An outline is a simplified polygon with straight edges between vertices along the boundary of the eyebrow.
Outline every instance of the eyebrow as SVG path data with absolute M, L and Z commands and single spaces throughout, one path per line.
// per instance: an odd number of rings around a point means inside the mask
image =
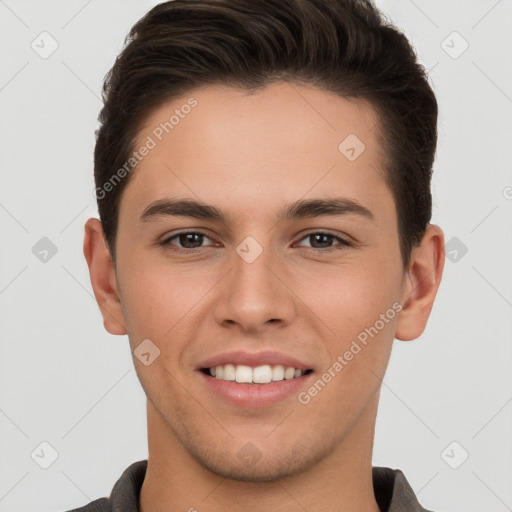
M 368 209 L 355 200 L 341 197 L 325 199 L 298 200 L 281 208 L 277 215 L 277 223 L 289 220 L 314 217 L 327 215 L 334 216 L 349 214 L 355 214 L 375 221 L 373 213 Z M 168 216 L 183 216 L 197 219 L 217 221 L 226 224 L 228 223 L 228 216 L 215 206 L 209 205 L 190 199 L 166 199 L 158 200 L 150 204 L 143 212 L 140 217 L 140 221 L 145 222 L 156 218 Z

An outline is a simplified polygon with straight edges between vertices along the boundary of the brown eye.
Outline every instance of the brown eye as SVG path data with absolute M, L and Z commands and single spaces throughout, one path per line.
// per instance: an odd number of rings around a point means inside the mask
M 168 246 L 175 246 L 177 250 L 181 249 L 186 250 L 191 250 L 203 247 L 203 243 L 206 239 L 212 241 L 205 233 L 197 232 L 183 232 L 172 236 L 163 241 L 161 245 Z
M 348 241 L 338 236 L 329 233 L 319 232 L 311 233 L 302 238 L 301 241 L 307 240 L 311 241 L 309 245 L 302 245 L 314 249 L 334 249 L 346 247 L 351 245 Z
M 177 239 L 184 248 L 193 248 L 200 247 L 202 244 L 204 236 L 198 233 L 187 233 L 178 235 Z
M 311 242 L 311 246 L 315 248 L 322 248 L 329 247 L 332 245 L 334 236 L 323 234 L 312 234 L 314 235 L 309 235 L 308 239 L 309 238 Z

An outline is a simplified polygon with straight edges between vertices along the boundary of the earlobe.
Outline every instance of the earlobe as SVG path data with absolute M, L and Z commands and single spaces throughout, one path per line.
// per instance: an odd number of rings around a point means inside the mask
M 84 243 L 83 250 L 89 269 L 90 277 L 95 297 L 103 317 L 104 328 L 111 334 L 122 335 L 127 333 L 125 326 L 125 320 L 121 305 L 116 276 L 112 258 L 105 241 L 100 220 L 92 218 L 85 223 Z
M 407 275 L 404 281 L 404 287 L 401 301 L 403 308 L 398 316 L 395 333 L 395 337 L 400 340 L 407 341 L 415 339 L 421 335 L 425 328 L 439 287 L 443 271 L 445 258 L 444 243 L 444 234 L 438 226 L 428 225 L 420 245 L 413 248 L 411 254 L 411 258 Z

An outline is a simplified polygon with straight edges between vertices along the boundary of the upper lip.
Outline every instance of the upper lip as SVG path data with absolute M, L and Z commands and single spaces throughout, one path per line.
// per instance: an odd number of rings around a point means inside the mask
M 244 365 L 254 367 L 265 365 L 282 365 L 286 367 L 292 367 L 299 370 L 303 370 L 312 369 L 312 366 L 297 359 L 289 355 L 273 351 L 263 351 L 251 353 L 244 351 L 231 351 L 218 354 L 202 361 L 197 368 L 198 370 L 220 366 L 230 363 L 236 365 Z

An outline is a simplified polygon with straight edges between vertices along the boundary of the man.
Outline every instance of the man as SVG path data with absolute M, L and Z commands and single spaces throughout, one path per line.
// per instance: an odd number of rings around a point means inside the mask
M 136 370 L 147 397 L 149 458 L 128 467 L 108 498 L 101 498 L 77 511 L 295 511 L 423 511 L 401 470 L 371 466 L 373 441 L 380 389 L 394 340 L 414 340 L 424 331 L 442 276 L 444 257 L 443 232 L 431 223 L 430 181 L 436 145 L 437 102 L 406 36 L 384 22 L 370 2 L 351 0 L 177 0 L 156 6 L 132 28 L 126 46 L 107 77 L 95 153 L 95 175 L 100 218 L 86 222 L 84 248 L 93 287 L 108 332 L 128 336 Z

